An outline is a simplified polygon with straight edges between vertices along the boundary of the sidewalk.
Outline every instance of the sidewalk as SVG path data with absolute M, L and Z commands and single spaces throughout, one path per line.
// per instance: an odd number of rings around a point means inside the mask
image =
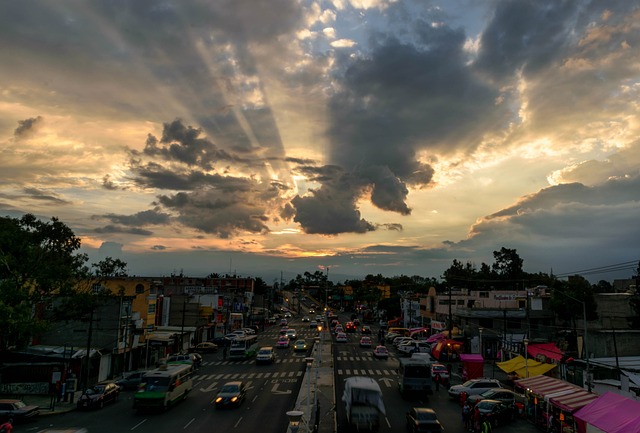
M 73 396 L 72 400 L 63 401 L 62 399 L 58 402 L 56 397 L 49 395 L 26 395 L 21 398 L 28 405 L 35 405 L 40 407 L 40 416 L 45 416 L 69 412 L 75 410 L 78 399 L 82 393 L 81 391 L 76 391 Z
M 316 339 L 313 350 L 310 356 L 315 358 L 312 368 L 306 370 L 297 400 L 293 410 L 303 411 L 303 423 L 311 419 L 309 431 L 320 433 L 335 433 L 337 429 L 335 408 L 336 402 L 334 383 L 334 369 L 332 352 L 331 335 L 325 329 L 324 342 L 320 339 Z M 305 431 L 306 426 L 302 425 L 300 431 Z M 317 402 L 317 410 L 314 410 L 314 402 Z

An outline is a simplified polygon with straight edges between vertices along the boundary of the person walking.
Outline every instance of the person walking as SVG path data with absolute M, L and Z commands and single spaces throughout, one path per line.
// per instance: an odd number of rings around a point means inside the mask
M 434 376 L 435 383 L 435 387 L 436 391 L 440 391 L 439 390 L 441 379 L 441 377 L 439 373 L 436 373 L 435 378 Z
M 473 417 L 473 431 L 477 433 L 480 433 L 481 429 L 481 415 L 479 410 L 477 406 L 474 408 Z
M 0 433 L 11 433 L 13 429 L 13 419 L 10 418 L 9 420 L 1 425 L 0 426 Z
M 471 427 L 472 423 L 471 424 L 472 414 L 472 409 L 470 404 L 468 400 L 464 402 L 462 409 L 462 416 L 465 430 L 470 431 L 471 431 Z
M 482 428 L 481 433 L 492 433 L 492 426 L 489 420 L 485 420 L 482 424 Z

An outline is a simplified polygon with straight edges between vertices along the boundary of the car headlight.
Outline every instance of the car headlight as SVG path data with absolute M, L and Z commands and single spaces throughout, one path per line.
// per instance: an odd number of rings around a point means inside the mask
M 239 399 L 237 398 L 239 397 L 235 396 L 231 398 L 231 402 L 235 402 Z
M 218 397 L 215 399 L 215 403 L 219 403 L 222 402 L 223 398 L 222 400 L 222 397 Z

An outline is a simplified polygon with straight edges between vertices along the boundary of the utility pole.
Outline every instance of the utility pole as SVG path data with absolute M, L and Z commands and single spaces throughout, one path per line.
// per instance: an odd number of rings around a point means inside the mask
M 94 311 L 94 307 L 91 308 L 89 323 L 89 327 L 87 344 L 86 355 L 86 370 L 83 379 L 82 388 L 83 394 L 88 387 L 88 380 L 90 373 L 91 365 L 91 361 L 90 357 L 91 351 L 92 327 Z
M 449 330 L 448 328 L 449 333 L 448 338 L 451 339 L 452 337 L 452 296 L 451 287 L 449 287 L 449 301 L 448 305 L 449 309 Z
M 185 321 L 186 303 L 187 297 L 186 299 L 186 295 L 183 299 L 182 317 L 181 328 L 180 341 L 180 345 L 178 353 L 182 352 L 184 346 L 183 343 L 184 333 Z

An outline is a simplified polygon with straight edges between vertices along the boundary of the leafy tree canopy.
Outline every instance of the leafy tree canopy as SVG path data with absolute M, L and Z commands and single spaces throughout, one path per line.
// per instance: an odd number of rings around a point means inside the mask
M 126 263 L 116 259 L 108 258 L 90 267 L 86 266 L 89 258 L 84 254 L 77 253 L 82 243 L 69 227 L 54 217 L 49 221 L 41 221 L 31 214 L 27 214 L 20 218 L 0 217 L 0 327 L 3 331 L 0 335 L 0 350 L 5 350 L 10 347 L 21 347 L 29 343 L 32 336 L 46 329 L 48 322 L 37 314 L 38 309 L 34 307 L 55 297 L 69 302 L 73 309 L 66 310 L 70 314 L 83 312 L 95 307 L 98 297 L 94 296 L 96 283 L 108 276 L 126 276 Z

